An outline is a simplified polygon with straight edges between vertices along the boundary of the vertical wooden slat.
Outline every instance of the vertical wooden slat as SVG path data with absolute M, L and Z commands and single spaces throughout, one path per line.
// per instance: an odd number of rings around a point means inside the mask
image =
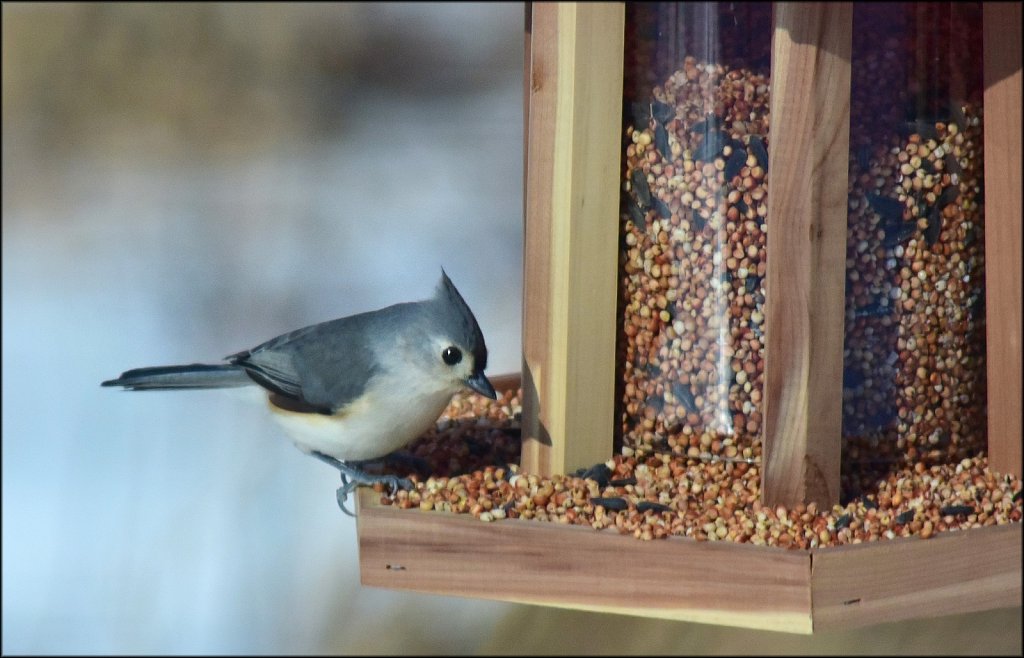
M 852 3 L 798 3 L 776 2 L 773 44 L 769 168 L 768 237 L 764 411 L 765 418 L 762 493 L 765 502 L 790 506 L 811 500 L 826 506 L 838 502 L 841 447 L 842 365 L 850 94 Z
M 540 416 L 540 391 L 547 388 L 543 385 L 544 365 L 548 360 L 548 342 L 551 245 L 549 241 L 551 216 L 550 211 L 553 170 L 557 50 L 557 10 L 549 4 L 531 2 L 530 19 L 530 59 L 524 73 L 528 96 L 528 120 L 526 138 L 525 200 L 524 229 L 522 345 L 523 352 L 522 449 L 521 465 L 529 471 L 551 473 L 548 459 L 551 442 Z
M 529 139 L 531 80 L 530 72 L 532 58 L 531 54 L 532 38 L 532 2 L 524 2 L 524 41 L 523 96 L 523 169 L 522 190 L 524 202 L 524 217 L 525 215 L 525 203 L 527 188 L 527 175 L 529 159 Z
M 1022 356 L 1022 300 L 1022 192 L 1021 106 L 1022 102 L 1021 3 L 983 3 L 985 186 L 985 243 L 988 403 L 988 443 L 990 467 L 1000 473 L 1022 474 Z
M 553 170 L 557 50 L 557 10 L 549 4 L 531 3 L 530 61 L 524 73 L 528 89 L 527 160 L 524 174 L 525 188 L 522 343 L 523 355 L 522 375 L 523 379 L 522 451 L 521 464 L 525 470 L 550 474 L 549 452 L 551 441 L 540 415 L 540 392 L 547 389 L 543 381 L 549 350 L 548 342 L 551 244 L 549 240 L 551 216 L 550 211 Z
M 523 469 L 544 474 L 564 472 L 610 458 L 613 449 L 616 280 L 624 4 L 533 3 L 532 12 L 529 125 L 524 253 L 523 376 Z

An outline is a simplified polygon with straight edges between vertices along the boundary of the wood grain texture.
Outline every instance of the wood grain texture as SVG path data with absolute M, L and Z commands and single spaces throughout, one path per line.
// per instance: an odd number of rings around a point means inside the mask
M 803 633 L 811 632 L 808 553 L 719 542 L 701 542 L 679 539 L 644 542 L 620 535 L 614 530 L 597 531 L 587 528 L 518 520 L 485 523 L 468 516 L 400 510 L 379 505 L 374 494 L 360 488 L 358 525 L 362 584 L 440 594 Z
M 448 595 L 801 633 L 984 610 L 1021 605 L 1021 524 L 942 533 L 929 540 L 907 538 L 804 551 L 721 542 L 700 542 L 679 538 L 644 542 L 606 530 L 518 520 L 485 523 L 468 516 L 380 506 L 373 491 L 362 487 L 358 493 L 358 523 L 361 581 L 364 585 Z
M 624 4 L 536 3 L 532 6 L 531 86 L 525 229 L 523 342 L 524 348 L 523 469 L 544 474 L 563 473 L 607 459 L 613 450 L 618 195 L 624 14 Z
M 1022 476 L 1022 342 L 1021 338 L 1022 324 L 1022 176 L 1021 121 L 1022 91 L 1021 3 L 983 3 L 984 39 L 985 241 L 988 403 L 988 442 L 990 466 L 997 472 Z
M 1022 605 L 1021 575 L 1022 524 L 943 533 L 930 540 L 910 538 L 813 551 L 811 576 L 814 631 L 961 613 Z
M 764 457 L 763 498 L 770 504 L 792 505 L 812 501 L 827 507 L 838 502 L 841 446 L 842 362 L 849 132 L 850 62 L 852 8 L 850 3 L 780 3 L 776 3 L 772 61 L 771 117 L 769 159 L 768 231 L 765 315 Z
M 530 59 L 526 70 L 528 118 L 526 137 L 527 153 L 525 173 L 522 347 L 523 351 L 522 450 L 521 465 L 527 470 L 543 473 L 551 473 L 550 456 L 551 441 L 541 415 L 540 393 L 547 390 L 544 380 L 545 370 L 543 365 L 549 361 L 550 287 L 552 248 L 550 241 L 555 119 L 557 74 L 557 12 L 551 3 L 530 3 Z

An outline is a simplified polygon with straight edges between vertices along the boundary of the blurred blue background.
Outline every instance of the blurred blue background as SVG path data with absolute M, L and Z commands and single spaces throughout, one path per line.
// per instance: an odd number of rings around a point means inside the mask
M 1020 646 L 1019 609 L 808 638 L 363 588 L 359 585 L 355 525 L 334 503 L 337 473 L 295 450 L 257 406 L 224 393 L 122 393 L 98 384 L 130 367 L 215 360 L 293 328 L 430 294 L 443 265 L 473 309 L 489 342 L 491 374 L 519 371 L 521 309 L 523 8 L 521 4 L 3 4 L 3 486 L 3 653 L 402 653 L 627 652 L 1012 651 Z
M 216 360 L 290 329 L 431 294 L 443 265 L 474 310 L 491 348 L 490 373 L 519 371 L 522 217 L 522 5 L 3 5 L 3 649 L 7 652 L 295 652 L 389 648 L 386 639 L 360 646 L 358 638 L 423 600 L 358 586 L 355 525 L 334 503 L 337 474 L 296 451 L 258 406 L 222 393 L 124 393 L 98 384 L 133 366 Z M 472 646 L 460 627 L 499 613 L 502 605 L 446 601 L 458 624 L 408 629 L 425 649 L 452 650 Z

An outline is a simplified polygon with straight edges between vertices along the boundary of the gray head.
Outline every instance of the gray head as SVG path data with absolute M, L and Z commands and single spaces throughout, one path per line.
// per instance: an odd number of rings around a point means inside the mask
M 442 275 L 432 298 L 422 302 L 427 333 L 430 338 L 437 368 L 455 381 L 468 386 L 487 397 L 496 398 L 496 393 L 483 373 L 487 363 L 487 350 L 483 335 L 472 312 L 442 268 Z

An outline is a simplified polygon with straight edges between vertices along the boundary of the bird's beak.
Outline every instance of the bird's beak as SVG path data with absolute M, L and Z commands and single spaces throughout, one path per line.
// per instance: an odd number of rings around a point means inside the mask
M 493 387 L 482 371 L 477 371 L 464 381 L 467 386 L 483 396 L 493 399 L 497 399 L 497 395 Z

